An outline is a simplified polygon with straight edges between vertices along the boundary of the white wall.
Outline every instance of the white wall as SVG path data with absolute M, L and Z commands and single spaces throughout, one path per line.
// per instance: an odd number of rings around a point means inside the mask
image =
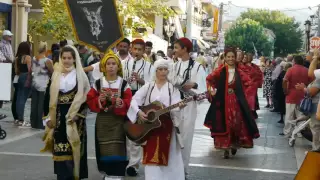
M 12 0 L 0 0 L 1 3 L 10 4 L 12 4 Z

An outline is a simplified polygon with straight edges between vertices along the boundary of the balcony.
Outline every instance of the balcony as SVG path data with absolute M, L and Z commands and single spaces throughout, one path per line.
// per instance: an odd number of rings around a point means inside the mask
M 172 8 L 177 14 L 185 14 L 186 12 L 187 5 L 187 1 L 185 0 L 168 0 L 168 2 L 166 4 Z

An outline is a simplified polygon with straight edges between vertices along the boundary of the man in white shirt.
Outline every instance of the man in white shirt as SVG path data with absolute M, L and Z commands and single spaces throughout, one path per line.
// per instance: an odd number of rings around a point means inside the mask
M 132 42 L 132 53 L 135 58 L 127 59 L 122 61 L 122 65 L 124 77 L 123 78 L 127 81 L 130 86 L 133 95 L 147 82 L 152 81 L 153 75 L 153 71 L 154 73 L 153 67 L 150 62 L 146 61 L 143 57 L 145 52 L 146 44 L 142 39 L 137 39 Z M 127 167 L 127 174 L 130 176 L 137 176 L 140 164 L 142 157 L 142 148 L 133 142 L 128 139 L 127 142 L 127 150 L 129 159 L 129 163 Z
M 116 48 L 117 50 L 117 55 L 118 55 L 121 61 L 121 62 L 125 60 L 131 59 L 132 57 L 129 52 L 130 47 L 130 43 L 131 44 L 129 39 L 125 38 L 119 43 L 118 44 Z

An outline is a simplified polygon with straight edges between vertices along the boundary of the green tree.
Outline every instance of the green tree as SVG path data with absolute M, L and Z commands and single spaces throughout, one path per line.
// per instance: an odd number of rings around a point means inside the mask
M 245 19 L 241 20 L 238 20 L 226 33 L 225 38 L 225 42 L 226 46 L 234 46 L 238 47 L 242 50 L 249 52 L 254 52 L 254 47 L 255 45 L 256 49 L 259 53 L 263 53 L 265 56 L 269 56 L 272 50 L 272 42 L 268 41 L 268 37 L 265 34 L 263 26 L 260 23 L 250 19 Z
M 71 23 L 64 5 L 64 1 L 62 0 L 40 0 L 40 2 L 42 6 L 44 11 L 43 15 L 40 20 L 38 19 L 33 19 L 29 18 L 29 26 L 28 26 L 30 34 L 40 36 L 49 36 L 53 38 L 55 40 L 60 40 L 64 39 L 73 35 L 72 30 Z
M 168 6 L 167 7 L 166 3 L 169 0 L 118 0 L 117 3 L 119 15 L 130 19 L 136 19 L 131 23 L 130 24 L 134 35 L 138 30 L 140 28 L 151 27 L 153 28 L 155 24 L 154 23 L 154 16 L 156 15 L 161 16 L 165 19 L 169 18 L 169 17 L 174 15 L 174 11 Z
M 274 52 L 275 50 L 275 55 L 287 55 L 287 54 L 299 52 L 302 45 L 302 39 L 303 33 L 301 29 L 299 29 L 299 23 L 294 20 L 296 19 L 289 17 L 283 13 L 279 11 L 261 10 L 254 9 L 250 9 L 246 12 L 243 12 L 239 18 L 244 19 L 248 18 L 258 22 L 266 28 L 270 29 L 274 32 L 276 36 L 275 47 Z
M 41 19 L 29 19 L 29 33 L 34 35 L 43 36 L 51 36 L 56 40 L 60 40 L 72 36 L 72 29 L 70 20 L 64 4 L 64 0 L 40 0 L 44 13 Z M 124 16 L 131 18 L 131 19 L 138 18 L 139 20 L 134 22 L 130 25 L 134 34 L 138 28 L 149 27 L 154 27 L 154 15 L 160 15 L 166 18 L 173 15 L 174 11 L 164 3 L 169 0 L 116 0 L 119 16 L 125 17 Z

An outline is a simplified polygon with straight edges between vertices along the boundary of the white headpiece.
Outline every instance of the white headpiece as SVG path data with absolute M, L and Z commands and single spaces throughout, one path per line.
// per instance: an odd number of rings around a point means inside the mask
M 314 71 L 314 74 L 316 79 L 320 79 L 320 69 L 318 69 Z
M 162 67 L 170 69 L 169 68 L 169 61 L 164 59 L 159 59 L 155 61 L 154 66 L 155 72 L 158 68 Z

